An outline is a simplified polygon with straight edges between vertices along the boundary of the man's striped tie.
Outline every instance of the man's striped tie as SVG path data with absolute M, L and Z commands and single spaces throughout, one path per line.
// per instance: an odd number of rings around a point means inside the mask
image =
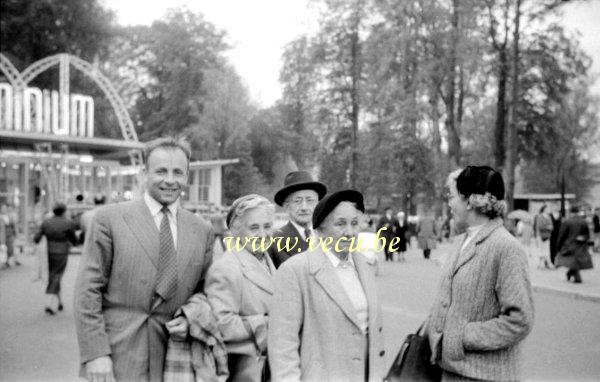
M 165 301 L 175 296 L 177 289 L 177 266 L 176 251 L 170 226 L 168 215 L 171 211 L 165 206 L 160 210 L 163 214 L 161 222 L 159 235 L 160 247 L 158 269 L 157 276 L 156 293 L 160 295 Z

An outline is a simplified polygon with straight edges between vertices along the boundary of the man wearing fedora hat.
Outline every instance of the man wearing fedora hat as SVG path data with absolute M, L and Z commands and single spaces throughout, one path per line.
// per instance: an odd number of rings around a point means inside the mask
M 284 186 L 274 195 L 274 200 L 277 205 L 284 207 L 289 217 L 289 222 L 274 233 L 273 237 L 277 238 L 282 243 L 281 250 L 276 246 L 271 246 L 270 253 L 272 259 L 275 266 L 278 267 L 285 261 L 293 255 L 306 251 L 308 248 L 308 243 L 307 239 L 312 235 L 312 217 L 314 209 L 317 204 L 327 192 L 327 187 L 321 182 L 314 181 L 311 175 L 306 171 L 295 171 L 287 174 L 284 181 Z M 289 238 L 289 246 L 283 246 L 287 241 Z

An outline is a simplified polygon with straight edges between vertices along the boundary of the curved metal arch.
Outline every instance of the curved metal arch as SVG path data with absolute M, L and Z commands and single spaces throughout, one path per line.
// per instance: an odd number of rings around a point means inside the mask
M 25 69 L 22 74 L 23 81 L 27 84 L 39 74 L 53 66 L 61 63 L 61 57 L 67 57 L 69 63 L 93 80 L 101 89 L 109 101 L 117 117 L 123 138 L 126 140 L 138 141 L 138 137 L 131 119 L 123 101 L 108 79 L 88 62 L 75 56 L 68 54 L 59 54 L 50 56 L 35 62 Z
M 19 91 L 23 91 L 26 87 L 26 83 L 23 78 L 20 72 L 16 69 L 12 63 L 4 54 L 0 53 L 0 69 L 6 76 L 8 80 L 11 85 L 19 90 Z

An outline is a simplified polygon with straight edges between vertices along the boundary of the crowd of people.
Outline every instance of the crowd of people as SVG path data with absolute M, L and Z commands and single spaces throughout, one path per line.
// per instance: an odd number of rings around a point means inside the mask
M 245 195 L 234 201 L 225 220 L 229 236 L 241 239 L 280 237 L 287 239 L 285 248 L 269 247 L 268 251 L 249 246 L 239 247 L 225 245 L 223 254 L 213 258 L 214 235 L 210 224 L 179 207 L 179 196 L 187 180 L 189 148 L 179 141 L 165 138 L 149 144 L 145 153 L 146 192 L 141 200 L 103 207 L 95 213 L 86 239 L 76 285 L 75 310 L 83 376 L 93 381 L 118 380 L 195 380 L 225 379 L 235 381 L 286 380 L 375 381 L 384 378 L 384 329 L 374 274 L 365 257 L 353 250 L 350 238 L 357 237 L 364 226 L 364 196 L 356 190 L 328 191 L 326 185 L 313 179 L 306 171 L 290 172 L 272 201 L 258 194 Z M 444 369 L 444 379 L 463 378 L 485 379 L 518 378 L 519 344 L 531 329 L 533 310 L 526 254 L 502 224 L 504 188 L 500 174 L 487 167 L 469 167 L 449 177 L 450 203 L 454 216 L 470 227 L 464 246 L 453 256 L 452 267 L 442 285 L 426 326 L 432 349 L 431 361 Z M 432 248 L 433 217 L 419 229 L 424 255 Z M 274 228 L 275 204 L 285 208 L 290 220 L 279 229 Z M 385 217 L 394 235 L 399 235 L 406 224 L 394 221 L 388 212 Z M 330 246 L 310 246 L 315 238 L 330 239 Z
M 49 266 L 47 313 L 61 311 L 60 284 L 70 246 L 85 241 L 75 288 L 74 310 L 81 364 L 80 375 L 90 381 L 138 380 L 165 381 L 219 380 L 238 381 L 380 381 L 386 376 L 384 341 L 402 341 L 385 337 L 372 257 L 353 248 L 352 238 L 365 237 L 372 243 L 383 238 L 385 261 L 402 260 L 413 235 L 426 260 L 441 239 L 454 236 L 457 226 L 467 228 L 455 252 L 450 255 L 423 332 L 429 338 L 431 364 L 441 368 L 442 380 L 519 380 L 521 344 L 532 328 L 534 311 L 527 253 L 520 233 L 515 237 L 505 226 L 504 182 L 500 173 L 487 166 L 470 166 L 449 174 L 446 187 L 451 219 L 436 219 L 429 210 L 416 220 L 387 207 L 377 225 L 365 212 L 364 196 L 354 189 L 331 191 L 305 171 L 290 172 L 272 201 L 258 194 L 244 195 L 233 202 L 217 234 L 211 224 L 181 207 L 179 198 L 187 182 L 190 151 L 187 142 L 166 137 L 148 143 L 145 150 L 145 193 L 141 199 L 99 207 L 81 217 L 83 235 L 76 236 L 74 223 L 65 217 L 65 204 L 58 203 L 35 235 L 36 242 L 46 238 Z M 575 205 L 569 218 L 559 223 L 542 207 L 530 234 L 542 243 L 555 242 L 555 255 L 549 262 L 569 268 L 566 279 L 581 282 L 580 270 L 593 266 L 586 247 L 592 235 L 598 246 L 598 209 L 591 231 Z M 284 246 L 255 247 L 230 245 L 255 239 L 283 238 Z M 285 210 L 289 219 L 281 228 L 274 228 L 276 204 Z M 10 221 L 1 215 L 2 232 L 9 232 Z M 212 251 L 216 242 L 223 251 Z

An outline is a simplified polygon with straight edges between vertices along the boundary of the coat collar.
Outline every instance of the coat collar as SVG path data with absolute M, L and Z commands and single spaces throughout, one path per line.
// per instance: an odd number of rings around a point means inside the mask
M 316 248 L 313 252 L 307 253 L 309 265 L 309 273 L 314 276 L 317 282 L 334 301 L 353 324 L 360 329 L 360 325 L 354 307 L 351 302 L 339 280 L 332 263 L 326 256 L 320 248 Z M 368 265 L 360 255 L 356 254 L 352 254 L 357 272 L 367 299 L 369 318 L 369 327 L 375 327 L 374 323 L 376 319 L 377 310 L 378 305 L 375 285 Z
M 273 295 L 273 273 L 275 272 L 275 268 L 270 257 L 267 253 L 264 256 L 271 271 L 270 274 L 254 255 L 244 249 L 238 252 L 227 252 L 223 255 L 235 255 L 242 266 L 242 273 L 247 279 L 268 293 Z
M 473 256 L 476 254 L 475 247 L 488 238 L 491 234 L 493 232 L 500 227 L 503 226 L 503 222 L 501 218 L 497 218 L 491 220 L 483 225 L 476 234 L 474 238 L 470 241 L 462 251 L 459 249 L 457 264 L 454 268 L 453 273 L 454 274 L 466 263 L 473 258 Z

